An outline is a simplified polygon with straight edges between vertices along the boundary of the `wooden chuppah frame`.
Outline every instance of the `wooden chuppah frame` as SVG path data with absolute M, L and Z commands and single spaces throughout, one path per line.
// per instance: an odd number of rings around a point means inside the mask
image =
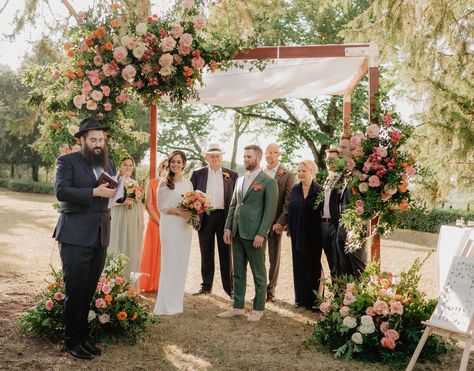
M 368 74 L 369 84 L 368 101 L 369 99 L 369 117 L 370 123 L 377 123 L 376 108 L 378 104 L 379 94 L 378 46 L 374 44 L 340 44 L 338 45 L 283 46 L 281 47 L 272 46 L 268 47 L 261 47 L 250 49 L 244 52 L 239 52 L 233 59 L 238 60 L 274 59 L 311 58 L 330 58 L 337 57 L 341 58 L 362 57 L 366 57 L 365 61 L 353 80 L 342 94 L 344 98 L 343 109 L 343 138 L 349 138 L 350 134 L 351 96 L 356 86 L 366 74 Z M 155 104 L 150 107 L 150 179 L 154 179 L 156 175 L 156 162 L 157 108 Z M 380 236 L 375 234 L 372 241 L 370 257 L 372 261 L 380 261 Z M 372 221 L 371 228 L 375 225 L 377 221 Z

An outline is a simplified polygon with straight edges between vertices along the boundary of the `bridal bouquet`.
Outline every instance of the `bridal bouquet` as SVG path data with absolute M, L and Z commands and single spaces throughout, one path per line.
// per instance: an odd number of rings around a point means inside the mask
M 183 195 L 181 200 L 178 205 L 178 208 L 187 210 L 191 211 L 192 215 L 190 219 L 188 220 L 188 224 L 191 224 L 196 230 L 199 229 L 200 223 L 199 215 L 205 213 L 209 215 L 212 210 L 210 206 L 210 197 L 206 194 L 202 192 L 197 190 L 198 191 L 188 192 Z
M 136 203 L 141 202 L 144 192 L 143 194 L 143 189 L 138 182 L 134 180 L 130 180 L 130 181 L 125 183 L 126 195 L 127 199 L 133 200 L 135 204 Z M 131 209 L 133 205 L 128 205 L 128 208 Z

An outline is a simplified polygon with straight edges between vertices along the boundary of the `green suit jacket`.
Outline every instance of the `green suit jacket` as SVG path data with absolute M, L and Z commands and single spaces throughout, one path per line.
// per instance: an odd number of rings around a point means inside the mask
M 240 177 L 237 181 L 226 221 L 225 229 L 232 231 L 232 236 L 235 236 L 238 230 L 240 238 L 248 240 L 253 240 L 257 234 L 266 238 L 276 214 L 278 194 L 277 182 L 263 171 L 261 171 L 248 189 L 244 196 L 242 190 L 244 177 Z

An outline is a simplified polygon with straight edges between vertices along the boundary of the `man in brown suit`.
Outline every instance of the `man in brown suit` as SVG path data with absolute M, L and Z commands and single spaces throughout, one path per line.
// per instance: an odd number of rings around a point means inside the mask
M 273 143 L 267 146 L 265 154 L 267 165 L 263 170 L 267 174 L 276 180 L 278 187 L 278 196 L 276 216 L 268 235 L 268 251 L 270 264 L 267 291 L 266 302 L 275 301 L 275 291 L 279 273 L 281 250 L 281 237 L 286 224 L 288 209 L 288 205 L 292 188 L 294 184 L 295 175 L 279 164 L 279 158 L 281 153 L 280 148 L 277 144 Z

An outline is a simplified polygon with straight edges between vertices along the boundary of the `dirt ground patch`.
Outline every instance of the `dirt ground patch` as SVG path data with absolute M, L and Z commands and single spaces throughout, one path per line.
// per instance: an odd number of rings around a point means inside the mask
M 197 235 L 194 236 L 186 287 L 185 309 L 183 314 L 160 318 L 161 322 L 150 327 L 139 344 L 133 346 L 121 344 L 103 344 L 103 355 L 91 361 L 79 361 L 60 352 L 61 342 L 27 336 L 19 333 L 17 321 L 24 311 L 35 303 L 35 296 L 43 290 L 49 274 L 49 264 L 60 268 L 59 255 L 51 236 L 58 215 L 51 205 L 54 200 L 51 196 L 22 194 L 0 189 L 0 369 L 25 370 L 78 370 L 82 369 L 105 370 L 304 370 L 388 370 L 380 365 L 370 365 L 358 362 L 347 363 L 335 360 L 329 352 L 320 352 L 313 347 L 307 348 L 304 343 L 310 336 L 313 324 L 318 318 L 317 314 L 293 308 L 293 287 L 289 241 L 284 238 L 279 284 L 277 290 L 278 302 L 268 305 L 262 322 L 252 324 L 242 319 L 221 320 L 215 316 L 231 304 L 221 287 L 220 274 L 216 272 L 213 294 L 205 297 L 197 297 L 190 295 L 199 289 L 200 281 L 200 260 Z M 396 273 L 409 266 L 416 257 L 424 257 L 431 250 L 436 248 L 437 235 L 398 231 L 390 238 L 382 241 L 382 266 Z M 435 257 L 432 253 L 422 271 L 422 286 L 430 297 L 435 297 L 437 289 L 435 279 Z M 419 364 L 416 370 L 458 370 L 462 349 L 458 348 L 444 359 L 442 365 Z M 253 285 L 249 275 L 248 300 L 253 297 Z M 152 307 L 155 299 L 151 294 L 147 301 Z M 474 356 L 470 356 L 470 367 L 474 368 Z

